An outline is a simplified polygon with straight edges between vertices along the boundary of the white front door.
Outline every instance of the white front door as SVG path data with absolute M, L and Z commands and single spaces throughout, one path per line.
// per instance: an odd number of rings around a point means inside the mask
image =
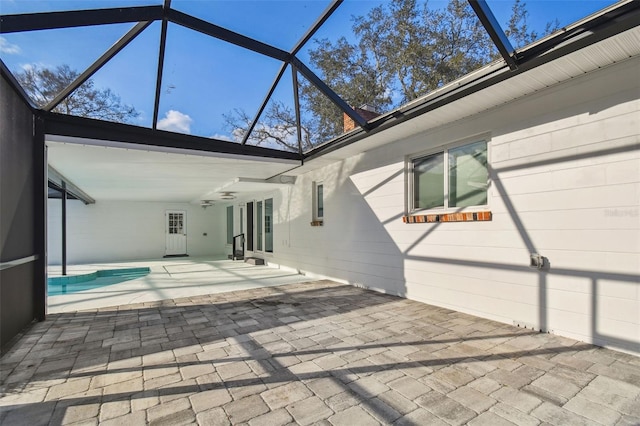
M 166 217 L 165 221 L 166 225 L 166 256 L 175 255 L 183 255 L 187 254 L 186 249 L 186 239 L 187 235 L 186 218 L 186 211 L 166 211 Z

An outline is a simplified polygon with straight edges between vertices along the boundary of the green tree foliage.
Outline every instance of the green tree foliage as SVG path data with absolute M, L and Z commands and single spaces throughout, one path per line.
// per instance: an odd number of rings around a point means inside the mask
M 350 105 L 358 107 L 365 104 L 380 112 L 384 112 L 422 96 L 485 65 L 499 57 L 497 50 L 466 0 L 450 0 L 446 8 L 431 8 L 428 3 L 415 0 L 395 0 L 371 9 L 366 15 L 354 18 L 352 29 L 355 41 L 351 43 L 344 36 L 333 42 L 327 39 L 315 40 L 315 47 L 309 51 L 311 68 L 316 70 L 320 78 Z M 299 79 L 303 129 L 303 151 L 343 133 L 343 112 L 306 80 Z M 537 34 L 529 29 L 527 23 L 528 12 L 524 0 L 515 0 L 511 16 L 505 28 L 506 34 L 520 47 L 538 38 Z M 264 114 L 258 127 L 271 129 L 295 127 L 295 116 L 280 105 L 275 104 Z M 250 143 L 293 149 L 273 135 L 254 131 L 249 139 Z M 232 129 L 247 129 L 246 122 L 239 121 L 237 113 L 225 117 Z
M 119 122 L 129 122 L 140 115 L 134 107 L 122 104 L 120 97 L 108 89 L 99 89 L 95 88 L 93 80 L 89 79 L 81 85 L 53 109 L 54 112 Z M 44 107 L 77 78 L 79 74 L 67 65 L 62 65 L 55 68 L 35 67 L 29 67 L 20 72 L 16 73 L 16 78 L 36 105 Z

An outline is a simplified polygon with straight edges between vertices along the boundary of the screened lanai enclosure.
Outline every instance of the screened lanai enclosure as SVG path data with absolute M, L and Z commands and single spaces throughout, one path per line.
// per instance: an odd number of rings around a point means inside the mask
M 631 312 L 638 306 L 637 222 L 637 83 L 640 1 L 524 1 L 520 0 L 444 1 L 271 1 L 111 0 L 42 2 L 17 0 L 0 2 L 2 181 L 2 287 L 1 340 L 4 345 L 33 321 L 46 318 L 46 265 L 163 257 L 173 255 L 234 256 L 238 240 L 243 252 L 276 265 L 490 318 L 636 352 L 640 325 Z M 589 295 L 567 320 L 565 303 L 556 291 Z M 604 296 L 623 301 L 618 313 L 608 313 Z M 169 233 L 184 235 L 177 248 L 169 248 Z M 569 219 L 582 211 L 592 214 L 577 225 Z M 598 245 L 605 236 L 620 244 Z M 562 175 L 559 170 L 574 170 L 576 175 Z
M 430 2 L 320 1 L 167 1 L 140 1 L 6 2 L 2 3 L 3 71 L 14 75 L 32 103 L 52 122 L 51 128 L 78 125 L 91 126 L 94 122 L 69 120 L 61 115 L 96 119 L 195 136 L 208 142 L 207 150 L 292 159 L 321 154 L 331 147 L 424 112 L 414 101 L 446 86 L 459 97 L 539 64 L 560 43 L 589 34 L 593 25 L 615 20 L 637 6 L 632 1 L 612 7 L 614 1 L 559 2 L 555 8 L 537 1 L 434 1 Z M 111 91 L 108 96 L 83 105 L 89 93 L 98 88 Z M 359 130 L 344 138 L 344 116 Z M 597 20 L 569 24 L 609 7 Z M 257 146 L 298 154 L 294 156 L 248 147 Z M 451 82 L 472 73 L 464 82 L 449 86 Z

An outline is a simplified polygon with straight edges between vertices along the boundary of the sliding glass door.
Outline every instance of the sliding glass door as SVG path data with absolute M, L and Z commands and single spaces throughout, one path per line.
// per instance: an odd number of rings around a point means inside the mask
M 246 219 L 247 227 L 247 250 L 251 251 L 273 253 L 273 243 L 274 239 L 273 232 L 273 198 L 253 201 L 247 203 L 247 214 Z
M 264 210 L 264 218 L 265 252 L 273 253 L 273 199 L 271 198 L 265 200 Z

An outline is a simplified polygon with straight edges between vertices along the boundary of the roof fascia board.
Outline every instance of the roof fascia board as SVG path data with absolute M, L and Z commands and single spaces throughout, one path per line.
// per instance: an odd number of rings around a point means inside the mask
M 427 95 L 420 101 L 415 101 L 377 118 L 369 123 L 370 128 L 366 132 L 362 129 L 356 129 L 323 144 L 305 153 L 304 160 L 308 161 L 349 145 L 374 134 L 436 109 L 525 72 L 555 60 L 611 37 L 638 26 L 640 15 L 640 2 L 634 0 L 634 6 L 630 8 L 624 5 L 625 13 L 621 15 L 615 13 L 616 19 L 601 20 L 600 16 L 593 18 L 598 22 L 597 26 L 589 24 L 589 31 L 576 34 L 576 40 L 566 41 L 562 35 L 558 35 L 563 45 L 552 44 L 549 51 L 533 56 L 529 56 L 526 61 L 520 62 L 517 70 L 511 70 L 505 65 L 496 69 L 489 66 L 473 80 L 461 85 L 451 85 L 450 90 L 444 91 L 436 95 Z
M 289 62 L 291 55 L 287 52 L 278 48 L 240 34 L 184 13 L 171 9 L 167 13 L 169 21 L 182 26 L 230 43 L 256 52 L 284 62 Z
M 0 15 L 0 33 L 7 33 L 42 30 L 122 23 L 162 20 L 162 6 L 143 6 L 138 7 L 99 9 L 56 12 L 51 12 L 11 15 Z
M 282 151 L 264 147 L 245 145 L 227 141 L 146 128 L 127 124 L 110 122 L 82 117 L 71 116 L 52 112 L 38 111 L 45 124 L 45 134 L 52 135 L 73 137 L 104 141 L 116 141 L 141 147 L 160 147 L 207 153 L 226 154 L 241 156 L 261 157 L 267 159 L 301 161 L 300 153 Z
M 91 204 L 95 204 L 95 200 L 67 178 L 50 165 L 48 165 L 47 178 L 50 183 L 53 183 L 58 191 L 66 191 L 67 193 L 80 200 L 86 205 Z
M 611 6 L 595 16 L 591 16 L 562 29 L 559 33 L 550 35 L 519 51 L 518 56 L 520 61 L 524 62 L 532 58 L 542 55 L 551 50 L 565 43 L 570 42 L 583 34 L 588 34 L 594 31 L 600 31 L 599 28 L 609 28 L 610 30 L 617 31 L 613 35 L 636 26 L 640 23 L 640 0 L 627 0 L 627 2 L 620 4 Z

